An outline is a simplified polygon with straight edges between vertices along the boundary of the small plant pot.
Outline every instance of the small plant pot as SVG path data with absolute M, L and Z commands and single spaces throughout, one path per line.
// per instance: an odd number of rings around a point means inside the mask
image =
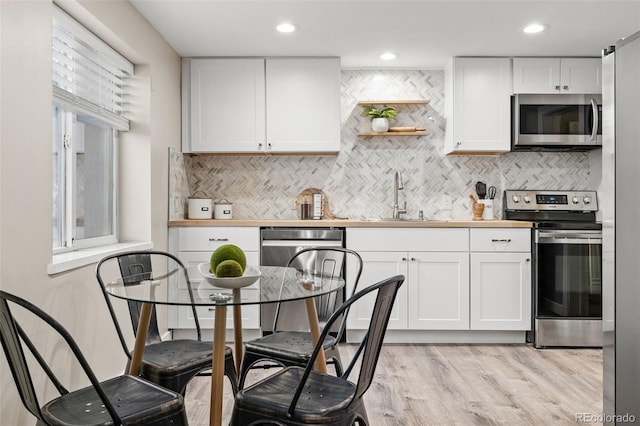
M 372 131 L 375 132 L 387 132 L 389 128 L 389 123 L 387 118 L 374 118 L 372 121 Z

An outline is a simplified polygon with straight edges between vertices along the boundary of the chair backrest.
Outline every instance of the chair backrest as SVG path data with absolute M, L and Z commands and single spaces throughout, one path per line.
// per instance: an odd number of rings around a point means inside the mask
M 298 270 L 301 276 L 309 275 L 321 280 L 342 277 L 346 278 L 345 270 L 349 257 L 354 261 L 349 264 L 356 270 L 350 276 L 354 277 L 352 282 L 347 285 L 351 290 L 347 297 L 351 297 L 356 291 L 362 273 L 363 263 L 361 257 L 357 252 L 345 248 L 333 247 L 308 247 L 297 252 L 287 263 L 287 267 L 292 267 Z M 342 301 L 337 291 L 314 298 L 320 324 L 324 325 Z M 279 318 L 287 315 L 287 307 L 295 306 L 301 302 L 285 302 L 277 304 L 273 330 L 279 330 L 278 325 Z M 337 333 L 338 340 L 344 332 L 346 321 L 341 321 Z
M 157 274 L 167 270 L 169 263 L 172 269 L 176 267 L 182 272 L 184 281 L 187 285 L 187 290 L 192 301 L 193 299 L 193 291 L 189 282 L 188 273 L 183 263 L 176 257 L 169 253 L 161 251 L 130 251 L 105 257 L 96 265 L 96 277 L 101 289 L 107 306 L 125 353 L 129 356 L 130 352 L 111 302 L 111 296 L 107 293 L 105 285 L 117 279 L 122 280 L 125 285 L 132 285 L 141 281 L 150 279 L 153 273 Z M 152 314 L 146 341 L 147 344 L 157 343 L 161 341 L 156 315 L 155 305 Z M 134 334 L 136 334 L 141 310 L 142 303 L 134 301 L 128 301 L 129 312 Z M 195 305 L 191 305 L 198 340 L 202 339 L 200 327 Z
M 114 421 L 114 424 L 121 424 L 121 421 L 112 405 L 107 398 L 96 377 L 71 335 L 53 318 L 29 302 L 23 299 L 6 292 L 0 290 L 0 339 L 13 377 L 21 399 L 25 407 L 38 419 L 45 424 L 33 383 L 30 369 L 25 354 L 24 345 L 26 347 L 52 382 L 61 395 L 69 393 L 58 379 L 14 316 L 9 305 L 10 302 L 23 308 L 39 318 L 56 331 L 66 342 L 97 392 Z
M 346 315 L 353 304 L 373 292 L 377 293 L 375 303 L 372 310 L 370 324 L 360 345 L 341 377 L 346 380 L 360 359 L 360 370 L 352 402 L 361 398 L 371 385 L 388 323 L 398 290 L 405 280 L 404 275 L 397 275 L 367 287 L 359 291 L 341 305 L 333 314 L 321 334 L 303 374 L 288 411 L 291 415 L 295 411 L 295 407 L 304 389 L 305 383 L 311 371 L 314 367 L 315 361 L 326 337 L 332 323 L 339 320 L 342 314 Z

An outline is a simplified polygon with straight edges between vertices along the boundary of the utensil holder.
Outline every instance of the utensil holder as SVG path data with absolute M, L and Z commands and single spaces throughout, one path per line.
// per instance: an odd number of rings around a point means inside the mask
M 482 199 L 478 202 L 484 205 L 484 211 L 483 209 L 482 219 L 485 220 L 493 220 L 494 218 L 494 212 L 493 199 Z

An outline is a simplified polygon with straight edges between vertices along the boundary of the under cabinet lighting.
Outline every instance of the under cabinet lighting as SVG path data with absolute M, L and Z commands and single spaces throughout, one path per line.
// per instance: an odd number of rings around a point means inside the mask
M 532 34 L 539 33 L 547 29 L 549 26 L 545 24 L 533 23 L 534 24 L 527 25 L 523 30 L 524 32 L 528 34 Z
M 391 52 L 387 52 L 380 55 L 380 59 L 385 60 L 391 60 L 396 59 L 397 55 L 397 54 Z
M 283 23 L 279 25 L 276 28 L 278 32 L 287 33 L 295 32 L 297 30 L 297 26 L 293 24 L 289 23 Z

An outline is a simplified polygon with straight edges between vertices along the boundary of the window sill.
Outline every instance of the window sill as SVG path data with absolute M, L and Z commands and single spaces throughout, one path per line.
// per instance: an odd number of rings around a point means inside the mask
M 78 250 L 71 252 L 53 255 L 52 261 L 47 267 L 47 273 L 51 275 L 88 265 L 99 261 L 106 256 L 132 250 L 144 250 L 153 248 L 153 242 L 125 242 L 115 244 Z

